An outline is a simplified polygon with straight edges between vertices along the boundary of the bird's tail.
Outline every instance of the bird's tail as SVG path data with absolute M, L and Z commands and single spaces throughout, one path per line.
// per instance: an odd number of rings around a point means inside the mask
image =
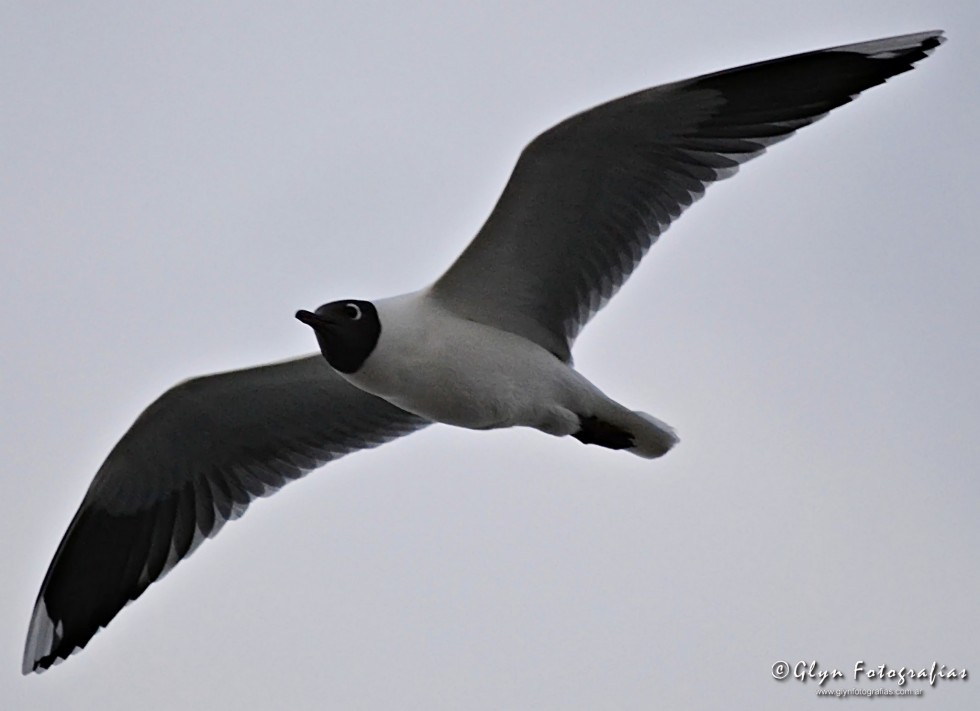
M 627 450 L 638 456 L 650 459 L 662 456 L 668 452 L 673 446 L 679 442 L 679 438 L 671 426 L 647 413 L 636 411 L 631 412 L 639 422 L 633 426 L 631 430 L 634 436 L 634 445 Z
M 579 415 L 579 430 L 572 435 L 584 444 L 593 444 L 613 449 L 626 450 L 638 456 L 650 459 L 662 456 L 674 446 L 679 440 L 670 426 L 647 413 L 632 411 L 608 400 L 606 407 L 600 408 L 600 412 L 586 416 Z

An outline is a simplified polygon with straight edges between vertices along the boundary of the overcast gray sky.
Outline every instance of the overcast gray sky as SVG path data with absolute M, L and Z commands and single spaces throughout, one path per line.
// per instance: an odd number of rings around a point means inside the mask
M 0 708 L 824 709 L 814 684 L 772 679 L 773 662 L 805 660 L 850 671 L 855 663 L 967 667 L 977 678 L 928 686 L 916 709 L 980 709 L 980 515 L 980 391 L 978 138 L 980 6 L 973 2 L 603 2 L 590 3 L 357 3 L 4 3 L 0 9 L 0 255 L 3 495 L 0 499 Z M 41 676 L 20 677 L 20 658 L 31 607 L 54 550 L 100 462 L 143 407 L 184 377 L 311 353 L 316 343 L 293 311 L 343 297 L 379 297 L 421 287 L 450 263 L 483 222 L 526 141 L 573 112 L 647 86 L 798 51 L 931 28 L 945 28 L 950 40 L 915 71 L 876 88 L 718 185 L 662 238 L 632 279 L 578 340 L 577 367 L 613 397 L 674 424 L 683 442 L 664 459 L 652 462 L 527 431 L 476 433 L 441 426 L 341 460 L 257 504 L 116 618 L 81 654 Z

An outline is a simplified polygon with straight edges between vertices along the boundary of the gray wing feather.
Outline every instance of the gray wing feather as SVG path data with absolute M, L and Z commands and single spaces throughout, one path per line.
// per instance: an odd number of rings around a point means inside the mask
M 618 290 L 662 232 L 714 182 L 733 175 L 740 165 L 867 89 L 909 69 L 943 41 L 940 31 L 933 31 L 832 48 L 759 63 L 641 91 L 578 114 L 540 135 L 524 150 L 499 201 L 477 237 L 431 289 L 431 295 L 458 315 L 525 336 L 569 362 L 572 343 L 583 326 Z
M 31 619 L 23 664 L 24 673 L 42 670 L 80 649 L 125 606 L 230 520 L 239 517 L 256 497 L 266 496 L 321 465 L 356 450 L 373 447 L 426 426 L 429 422 L 349 385 L 318 355 L 276 364 L 193 379 L 175 386 L 148 407 L 114 448 L 98 472 L 60 544 L 44 580 Z

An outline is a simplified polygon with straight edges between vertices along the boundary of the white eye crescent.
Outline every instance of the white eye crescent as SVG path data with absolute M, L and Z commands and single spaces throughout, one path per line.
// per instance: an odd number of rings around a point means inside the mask
M 347 303 L 344 307 L 346 314 L 353 320 L 360 320 L 362 316 L 362 312 L 360 308 L 357 304 L 351 303 Z

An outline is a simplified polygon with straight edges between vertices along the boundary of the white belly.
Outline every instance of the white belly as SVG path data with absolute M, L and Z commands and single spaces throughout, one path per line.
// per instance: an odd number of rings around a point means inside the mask
M 536 427 L 557 434 L 572 432 L 579 426 L 574 412 L 588 407 L 594 398 L 603 396 L 585 379 L 545 349 L 518 336 L 456 317 L 431 305 L 423 296 L 413 294 L 376 302 L 382 326 L 381 337 L 375 350 L 358 372 L 344 377 L 362 389 L 379 396 L 406 410 L 435 421 L 475 429 L 483 429 L 521 425 Z

